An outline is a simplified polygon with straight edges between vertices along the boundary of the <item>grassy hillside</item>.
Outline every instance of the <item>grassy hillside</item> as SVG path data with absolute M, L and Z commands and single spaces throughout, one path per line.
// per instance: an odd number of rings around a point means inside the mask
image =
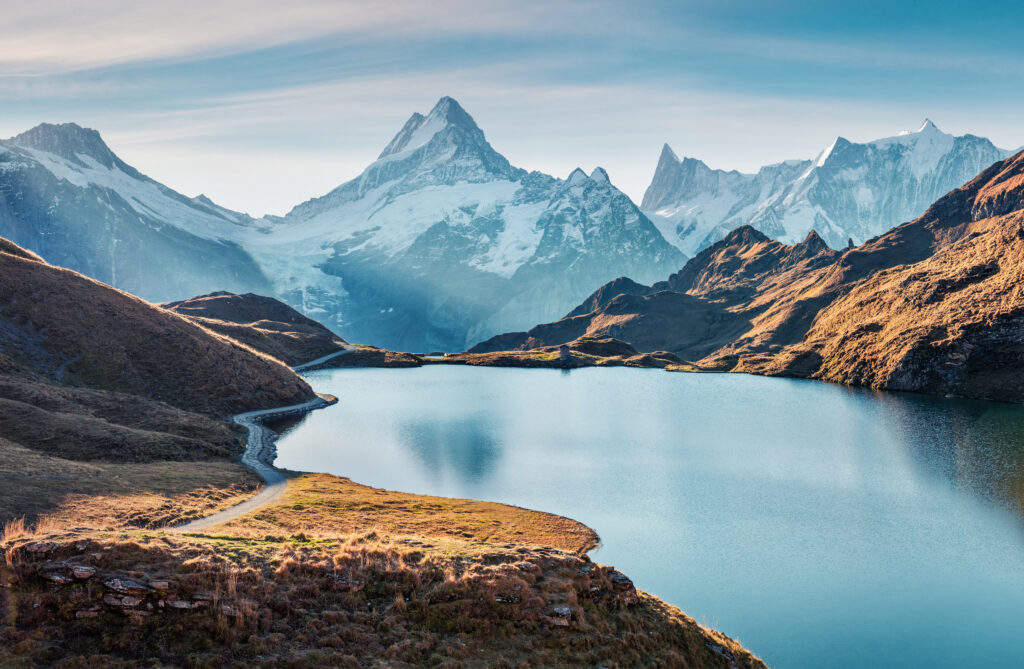
M 184 316 L 202 326 L 279 360 L 290 366 L 299 365 L 343 349 L 345 341 L 322 325 L 276 299 L 248 293 L 241 295 L 224 292 L 218 292 L 181 301 L 165 303 L 159 306 Z
M 0 252 L 0 353 L 7 357 L 9 365 L 56 384 L 115 391 L 163 401 L 179 408 L 214 416 L 224 416 L 246 410 L 293 404 L 313 398 L 310 387 L 280 362 L 215 334 L 179 316 L 70 271 L 18 254 Z
M 635 588 L 626 575 L 584 557 L 598 541 L 595 532 L 572 519 L 499 504 L 389 492 L 323 474 L 293 474 L 282 498 L 203 534 L 185 534 L 170 527 L 235 505 L 261 486 L 257 476 L 235 461 L 242 447 L 242 430 L 224 420 L 231 412 L 296 403 L 312 396 L 312 389 L 283 364 L 255 347 L 291 360 L 338 348 L 341 341 L 263 297 L 215 295 L 175 306 L 191 315 L 178 315 L 57 267 L 0 240 L 0 648 L 0 666 L 441 667 L 611 666 L 764 667 L 741 646 Z M 336 359 L 344 364 L 405 366 L 422 364 L 420 357 L 365 347 Z M 622 342 L 592 342 L 576 351 L 602 351 L 635 352 Z M 237 332 L 251 347 L 223 336 Z
M 11 527 L 0 548 L 7 555 L 0 572 L 0 664 L 48 665 L 73 656 L 83 666 L 135 667 L 142 661 L 157 666 L 290 667 L 517 667 L 558 666 L 763 668 L 763 664 L 729 638 L 698 625 L 678 610 L 636 589 L 627 577 L 611 567 L 594 564 L 579 552 L 594 544 L 593 532 L 572 520 L 502 505 L 387 492 L 326 475 L 296 478 L 282 501 L 243 520 L 216 527 L 208 534 L 183 536 L 158 532 L 73 534 L 52 524 L 41 531 Z

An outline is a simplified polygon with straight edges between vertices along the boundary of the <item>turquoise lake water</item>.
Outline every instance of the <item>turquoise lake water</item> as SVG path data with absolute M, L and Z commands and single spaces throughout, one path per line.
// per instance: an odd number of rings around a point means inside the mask
M 573 517 L 598 531 L 603 542 L 592 558 L 623 570 L 640 587 L 676 605 L 698 620 L 735 638 L 775 668 L 1024 667 L 1024 408 L 994 403 L 958 401 L 853 389 L 817 382 L 719 374 L 680 374 L 638 369 L 531 370 L 430 366 L 411 370 L 355 369 L 307 373 L 315 389 L 339 396 L 339 404 L 292 422 L 278 443 L 278 467 L 344 475 L 360 483 L 404 491 L 499 501 Z

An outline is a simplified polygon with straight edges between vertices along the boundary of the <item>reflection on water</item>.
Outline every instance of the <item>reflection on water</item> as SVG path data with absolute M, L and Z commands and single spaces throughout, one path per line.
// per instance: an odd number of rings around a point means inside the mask
M 532 370 L 429 367 L 410 370 L 326 370 L 308 375 L 315 388 L 339 396 L 340 404 L 273 429 L 287 431 L 280 441 L 278 465 L 296 470 L 332 472 L 369 485 L 432 494 L 487 499 L 555 512 L 578 519 L 597 530 L 604 543 L 595 558 L 625 570 L 638 584 L 739 640 L 776 667 L 929 667 L 1024 666 L 1024 638 L 1018 628 L 1024 605 L 1024 408 L 863 390 L 813 382 L 732 375 L 696 375 L 632 369 Z
M 298 415 L 290 415 L 263 421 L 264 426 L 271 430 L 282 437 L 296 429 L 304 423 L 310 414 L 300 414 Z
M 467 484 L 478 484 L 484 481 L 491 472 L 501 455 L 501 445 L 484 419 L 476 416 L 454 424 L 447 421 L 435 420 L 412 421 L 401 425 L 398 432 L 399 438 L 422 464 L 427 471 L 431 472 L 435 480 L 443 479 L 446 471 L 452 473 Z
M 890 414 L 890 423 L 899 431 L 917 465 L 930 474 L 942 476 L 957 487 L 990 503 L 999 505 L 1016 515 L 1024 523 L 1024 411 L 1019 407 L 1004 404 L 974 401 L 956 401 L 906 394 L 889 394 L 878 392 L 875 396 Z

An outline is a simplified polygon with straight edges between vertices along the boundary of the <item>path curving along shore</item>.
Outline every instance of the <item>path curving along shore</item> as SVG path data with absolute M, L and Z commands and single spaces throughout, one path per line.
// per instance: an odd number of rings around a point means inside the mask
M 233 416 L 232 421 L 248 429 L 246 445 L 241 461 L 263 478 L 266 483 L 262 490 L 241 503 L 211 515 L 169 528 L 174 531 L 183 532 L 201 531 L 251 512 L 266 504 L 274 501 L 285 491 L 287 480 L 272 464 L 274 457 L 273 445 L 275 434 L 261 424 L 263 420 L 304 413 L 337 403 L 337 397 L 318 393 L 316 398 L 300 404 L 276 408 L 246 412 Z M 342 350 L 292 368 L 296 372 L 310 370 L 334 358 L 356 349 L 349 346 Z
M 355 346 L 347 344 L 342 350 L 326 355 L 309 362 L 297 365 L 291 369 L 296 372 L 309 371 L 335 358 L 357 350 Z

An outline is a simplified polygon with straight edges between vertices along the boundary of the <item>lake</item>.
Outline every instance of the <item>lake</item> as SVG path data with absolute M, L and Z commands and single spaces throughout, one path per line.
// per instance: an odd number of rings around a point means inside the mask
M 817 382 L 724 374 L 685 374 L 639 369 L 536 370 L 430 366 L 411 370 L 373 369 L 326 370 L 306 374 L 315 389 L 339 396 L 339 404 L 292 422 L 278 443 L 278 467 L 344 475 L 360 483 L 404 491 L 498 501 L 569 516 L 595 528 L 603 542 L 593 559 L 622 569 L 640 587 L 676 605 L 698 620 L 735 638 L 775 668 L 958 667 L 1024 666 L 1024 408 L 994 403 L 959 401 L 848 388 Z

